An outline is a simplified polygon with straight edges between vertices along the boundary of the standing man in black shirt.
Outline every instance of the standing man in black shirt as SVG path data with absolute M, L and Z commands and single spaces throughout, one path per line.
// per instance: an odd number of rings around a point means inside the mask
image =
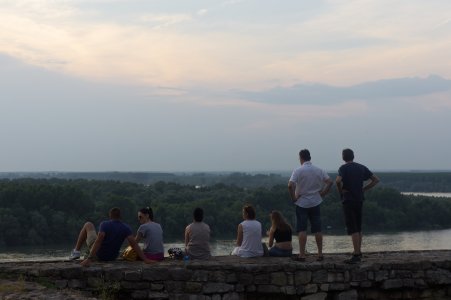
M 337 179 L 336 177 L 336 184 L 342 200 L 345 220 L 348 235 L 351 235 L 354 251 L 352 257 L 345 262 L 349 263 L 357 263 L 361 261 L 361 254 L 362 232 L 361 228 L 362 220 L 362 208 L 364 197 L 364 192 L 375 186 L 380 180 L 365 166 L 358 163 L 354 162 L 354 152 L 350 149 L 344 149 L 341 156 L 346 163 L 339 168 Z M 364 186 L 364 182 L 370 180 L 370 182 Z

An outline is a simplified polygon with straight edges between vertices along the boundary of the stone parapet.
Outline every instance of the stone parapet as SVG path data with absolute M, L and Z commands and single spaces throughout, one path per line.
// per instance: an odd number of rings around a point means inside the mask
M 344 254 L 326 254 L 324 261 L 317 262 L 312 254 L 304 263 L 287 258 L 260 257 L 247 259 L 229 256 L 215 257 L 208 261 L 190 261 L 186 263 L 168 259 L 160 263 L 149 265 L 139 262 L 116 261 L 109 263 L 94 263 L 88 268 L 81 267 L 78 262 L 17 262 L 0 263 L 0 277 L 7 279 L 21 278 L 26 281 L 44 282 L 56 289 L 74 289 L 89 293 L 94 296 L 127 299 L 202 299 L 208 300 L 233 299 L 405 299 L 451 299 L 451 251 L 414 251 L 365 253 L 361 264 L 351 265 L 342 262 L 348 257 Z

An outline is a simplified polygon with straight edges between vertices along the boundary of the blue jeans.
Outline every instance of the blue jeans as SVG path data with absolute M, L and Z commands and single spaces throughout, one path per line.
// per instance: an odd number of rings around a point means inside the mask
M 270 248 L 269 251 L 269 256 L 280 257 L 290 257 L 292 254 L 292 249 L 289 250 L 278 248 L 274 246 L 275 247 Z

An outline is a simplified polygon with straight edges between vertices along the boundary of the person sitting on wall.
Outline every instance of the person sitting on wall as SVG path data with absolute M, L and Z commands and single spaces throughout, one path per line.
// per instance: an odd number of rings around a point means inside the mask
M 254 208 L 250 205 L 244 205 L 242 212 L 244 221 L 239 224 L 238 227 L 236 246 L 232 252 L 232 255 L 243 257 L 254 257 L 263 256 L 264 252 L 261 240 L 262 240 L 262 227 L 259 221 L 255 220 L 256 214 Z
M 210 226 L 203 222 L 203 212 L 202 208 L 195 208 L 193 215 L 194 221 L 186 227 L 185 232 L 185 253 L 192 259 L 209 259 L 211 256 L 209 241 L 210 237 Z
M 292 253 L 292 229 L 290 225 L 286 221 L 280 211 L 273 210 L 270 215 L 272 226 L 268 232 L 269 238 L 269 242 L 268 244 L 270 248 L 269 251 L 269 256 L 286 257 L 291 257 Z
M 93 260 L 104 261 L 113 261 L 118 257 L 120 249 L 125 239 L 126 239 L 132 248 L 143 261 L 147 263 L 151 263 L 154 261 L 147 259 L 135 240 L 130 227 L 121 221 L 121 213 L 119 208 L 115 207 L 109 210 L 109 219 L 100 223 L 98 234 L 92 222 L 86 222 L 80 231 L 75 247 L 72 251 L 69 258 L 71 260 L 80 259 L 80 250 L 83 244 L 86 243 L 89 251 L 88 254 L 80 264 L 84 266 L 89 266 Z
M 137 243 L 143 240 L 144 242 L 144 246 L 143 250 L 144 254 L 148 259 L 156 261 L 160 261 L 164 260 L 163 232 L 160 224 L 153 221 L 154 217 L 153 215 L 153 211 L 151 207 L 147 207 L 139 210 L 138 213 L 138 219 L 141 225 L 138 229 L 135 239 Z

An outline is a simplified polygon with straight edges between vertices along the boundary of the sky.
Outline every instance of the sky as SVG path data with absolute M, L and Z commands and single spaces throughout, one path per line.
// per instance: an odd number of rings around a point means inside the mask
M 283 0 L 0 0 L 0 172 L 81 171 L 136 171 L 181 172 L 232 171 L 246 172 L 287 171 L 299 166 L 298 151 L 305 148 L 310 150 L 313 164 L 335 172 L 342 163 L 341 150 L 348 147 L 354 149 L 356 160 L 375 170 L 451 170 L 451 0 Z

